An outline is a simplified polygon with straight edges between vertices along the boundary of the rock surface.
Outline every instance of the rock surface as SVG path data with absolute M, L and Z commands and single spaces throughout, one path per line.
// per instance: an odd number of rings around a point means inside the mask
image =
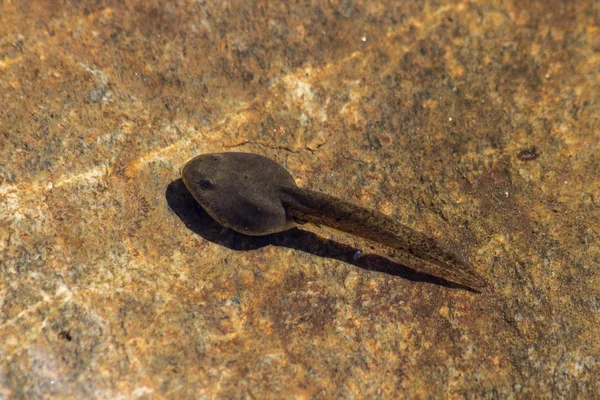
M 595 398 L 600 391 L 600 9 L 598 2 L 538 1 L 364 1 L 338 0 L 306 2 L 228 1 L 4 1 L 0 2 L 0 398 L 513 398 Z M 228 150 L 263 153 L 287 166 L 299 184 L 381 210 L 413 227 L 454 244 L 490 280 L 490 289 L 477 294 L 425 278 L 373 253 L 361 241 L 314 227 L 261 238 L 246 238 L 221 228 L 194 204 L 178 179 L 183 163 L 196 154 Z

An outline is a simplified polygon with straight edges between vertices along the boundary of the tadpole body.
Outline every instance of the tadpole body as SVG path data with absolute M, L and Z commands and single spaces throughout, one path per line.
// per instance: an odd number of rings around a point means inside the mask
M 381 244 L 402 252 L 407 266 L 419 271 L 476 289 L 481 289 L 487 285 L 485 280 L 469 263 L 447 250 L 435 239 L 402 224 L 380 212 L 362 207 L 330 195 L 297 186 L 294 179 L 284 167 L 272 160 L 261 155 L 249 153 L 228 152 L 202 155 L 195 157 L 186 164 L 182 174 L 183 182 L 199 204 L 220 224 L 242 234 L 258 236 L 281 232 L 295 227 L 299 224 L 312 223 L 325 226 Z

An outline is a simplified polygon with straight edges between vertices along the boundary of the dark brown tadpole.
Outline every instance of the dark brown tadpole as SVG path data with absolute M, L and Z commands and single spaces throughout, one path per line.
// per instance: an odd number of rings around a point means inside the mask
M 537 158 L 541 155 L 541 150 L 535 146 L 522 150 L 518 153 L 518 158 L 523 161 L 529 161 L 533 160 Z
M 367 209 L 329 195 L 297 186 L 293 177 L 278 163 L 261 155 L 246 153 L 217 153 L 201 155 L 190 160 L 185 166 L 182 173 L 183 182 L 199 204 L 220 224 L 242 234 L 258 236 L 284 231 L 305 223 L 314 223 L 352 234 L 401 251 L 408 267 L 475 289 L 481 289 L 487 285 L 486 281 L 469 263 L 445 249 L 434 239 L 410 228 L 377 211 Z

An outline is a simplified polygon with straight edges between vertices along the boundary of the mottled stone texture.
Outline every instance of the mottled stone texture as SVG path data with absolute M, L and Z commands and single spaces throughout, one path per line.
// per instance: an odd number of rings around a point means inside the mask
M 351 1 L 36 1 L 0 0 L 0 398 L 410 398 L 596 398 L 600 390 L 600 5 L 599 1 Z M 223 151 L 255 151 L 283 163 L 302 185 L 378 209 L 459 248 L 490 281 L 490 289 L 478 295 L 419 276 L 370 251 L 363 242 L 314 227 L 261 238 L 246 238 L 221 228 L 193 204 L 178 178 L 182 165 L 195 154 Z M 368 255 L 353 258 L 358 248 Z

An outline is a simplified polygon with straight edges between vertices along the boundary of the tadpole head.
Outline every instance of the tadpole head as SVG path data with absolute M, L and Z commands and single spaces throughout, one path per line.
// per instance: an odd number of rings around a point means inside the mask
M 290 224 L 281 201 L 282 187 L 295 186 L 294 178 L 280 165 L 274 161 L 258 154 L 230 152 L 200 155 L 187 162 L 182 171 L 182 180 L 197 202 L 218 222 L 225 226 L 245 234 L 254 235 L 262 235 L 289 229 Z
M 199 203 L 204 206 L 210 203 L 212 198 L 216 197 L 219 186 L 218 180 L 222 166 L 223 156 L 218 154 L 199 155 L 187 162 L 182 171 L 182 179 L 185 185 L 190 192 Z

